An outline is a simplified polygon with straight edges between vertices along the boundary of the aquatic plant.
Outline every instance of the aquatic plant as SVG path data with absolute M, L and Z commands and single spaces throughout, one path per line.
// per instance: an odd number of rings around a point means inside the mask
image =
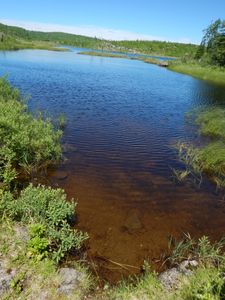
M 210 180 L 216 184 L 217 189 L 225 188 L 225 109 L 221 107 L 215 107 L 213 108 L 200 110 L 195 112 L 194 116 L 196 124 L 199 126 L 199 130 L 200 134 L 207 136 L 212 139 L 204 146 L 200 147 L 196 147 L 191 144 L 180 142 L 177 143 L 176 148 L 178 152 L 179 160 L 183 163 L 186 168 L 185 170 L 173 170 L 174 175 L 177 180 L 180 181 L 186 180 L 188 177 L 192 177 L 192 179 L 200 185 L 202 181 L 202 174 L 207 175 Z
M 184 170 L 174 169 L 172 169 L 173 175 L 173 176 L 178 182 L 182 182 L 188 179 L 189 179 L 195 184 L 199 186 L 201 186 L 203 169 L 202 162 L 199 156 L 199 152 L 197 148 L 190 144 L 182 142 L 178 142 L 175 146 L 175 150 L 176 148 L 178 152 L 178 157 L 180 161 L 184 164 L 185 168 Z
M 62 131 L 65 127 L 66 125 L 66 117 L 64 113 L 61 113 L 58 118 L 59 126 L 59 127 Z
M 177 264 L 187 259 L 192 260 L 197 260 L 201 264 L 205 266 L 209 265 L 209 264 L 217 267 L 221 267 L 225 266 L 225 258 L 224 253 L 225 239 L 223 238 L 219 241 L 211 243 L 207 236 L 203 236 L 198 239 L 191 238 L 190 234 L 184 234 L 184 238 L 178 241 L 172 237 L 170 237 L 168 245 L 169 255 L 168 259 L 172 265 L 176 263 Z

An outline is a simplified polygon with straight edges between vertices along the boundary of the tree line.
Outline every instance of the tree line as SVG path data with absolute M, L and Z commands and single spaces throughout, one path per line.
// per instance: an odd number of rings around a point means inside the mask
M 205 61 L 210 64 L 215 65 L 221 66 L 225 66 L 225 20 L 218 19 L 209 25 L 207 29 L 204 30 L 204 34 L 201 42 L 196 53 L 195 58 L 201 61 Z

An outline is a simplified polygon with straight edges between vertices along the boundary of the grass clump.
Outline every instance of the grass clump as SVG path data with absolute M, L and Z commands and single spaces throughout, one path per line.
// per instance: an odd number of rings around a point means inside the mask
M 4 183 L 9 184 L 20 172 L 30 174 L 36 171 L 40 168 L 60 159 L 61 155 L 61 149 L 60 140 L 62 133 L 60 130 L 56 130 L 49 119 L 44 119 L 41 114 L 37 117 L 35 117 L 29 112 L 25 103 L 18 90 L 10 86 L 9 82 L 4 78 L 0 78 L 0 137 L 1 141 L 0 146 L 0 180 Z
M 223 276 L 223 273 L 219 270 L 215 268 L 211 268 L 210 267 L 206 268 L 199 268 L 195 274 L 190 280 L 187 285 L 185 283 L 179 294 L 180 294 L 179 298 L 176 299 L 195 300 L 218 300 L 225 299 L 225 284 Z
M 152 272 L 149 269 L 144 275 L 138 278 L 136 277 L 132 279 L 130 279 L 127 283 L 126 281 L 122 281 L 119 285 L 106 292 L 106 298 L 104 299 L 110 299 L 114 300 L 121 299 L 119 300 L 146 299 L 164 299 L 163 296 L 163 288 L 158 279 L 156 273 Z
M 192 238 L 189 234 L 185 234 L 185 238 L 177 242 L 177 241 L 171 239 L 169 243 L 169 260 L 172 265 L 177 264 L 185 260 L 196 260 L 202 267 L 213 266 L 219 268 L 225 268 L 225 259 L 224 250 L 225 242 L 224 238 L 214 243 L 211 243 L 208 237 L 204 236 L 196 240 Z
M 172 169 L 173 175 L 177 182 L 181 183 L 184 181 L 190 181 L 199 186 L 201 185 L 202 181 L 202 175 L 203 169 L 202 162 L 199 157 L 199 149 L 196 148 L 192 145 L 187 143 L 179 142 L 175 145 L 175 149 L 177 150 L 179 159 L 184 165 L 185 167 L 186 168 L 181 170 L 177 169 Z
M 191 144 L 185 143 L 179 143 L 175 146 L 178 150 L 178 155 L 180 160 L 186 167 L 185 171 L 175 170 L 174 169 L 174 173 L 179 182 L 180 181 L 190 178 L 199 184 L 201 184 L 202 180 L 202 174 L 206 174 L 209 178 L 212 181 L 216 184 L 217 188 L 225 188 L 225 108 L 216 107 L 214 108 L 202 110 L 197 112 L 195 116 L 195 121 L 199 128 L 199 133 L 210 138 L 209 142 L 205 146 L 199 147 L 195 147 Z
M 220 107 L 215 107 L 213 108 L 201 111 L 199 115 L 198 115 L 196 119 L 196 123 L 200 126 L 200 133 L 204 135 L 212 137 L 221 139 L 225 142 L 225 109 Z
M 210 143 L 206 146 L 200 149 L 199 149 L 198 153 L 199 157 L 199 161 L 201 162 L 203 170 L 210 175 L 210 173 L 213 177 L 213 175 L 218 176 L 225 177 L 225 143 L 221 141 L 216 141 Z
M 225 83 L 225 68 L 223 67 L 214 66 L 205 64 L 201 64 L 196 61 L 189 60 L 186 62 L 182 60 L 175 60 L 169 62 L 169 66 L 168 66 L 170 70 L 185 74 L 190 75 L 199 79 L 205 80 L 210 82 L 219 84 L 224 85 Z

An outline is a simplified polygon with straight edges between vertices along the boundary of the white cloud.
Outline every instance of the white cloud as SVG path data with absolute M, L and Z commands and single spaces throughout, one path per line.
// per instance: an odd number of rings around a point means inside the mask
M 176 40 L 169 39 L 164 37 L 155 36 L 146 34 L 142 34 L 123 30 L 112 29 L 92 26 L 69 26 L 56 24 L 40 23 L 24 21 L 13 20 L 7 19 L 0 19 L 1 23 L 14 26 L 18 26 L 30 30 L 48 32 L 63 32 L 81 35 L 106 39 L 111 40 L 149 40 L 172 41 Z M 176 41 L 181 43 L 192 42 L 187 38 L 182 38 Z

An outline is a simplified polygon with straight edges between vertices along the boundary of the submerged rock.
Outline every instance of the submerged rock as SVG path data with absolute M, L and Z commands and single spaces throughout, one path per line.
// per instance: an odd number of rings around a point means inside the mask
M 71 294 L 78 288 L 79 288 L 81 282 L 84 278 L 85 275 L 82 273 L 72 268 L 61 268 L 59 271 L 59 276 L 61 277 L 61 281 L 60 285 L 58 289 L 58 293 L 66 295 L 70 295 Z
M 162 285 L 167 289 L 171 289 L 178 286 L 180 281 L 183 276 L 189 276 L 193 274 L 193 269 L 197 267 L 198 266 L 198 262 L 194 260 L 186 260 L 184 261 L 176 267 L 174 267 L 165 271 L 160 274 L 158 278 Z
M 60 180 L 64 180 L 67 179 L 68 175 L 69 174 L 65 171 L 57 171 L 56 176 L 55 174 L 56 179 Z
M 143 227 L 143 226 L 139 217 L 136 211 L 130 211 L 128 214 L 126 220 L 125 218 L 124 226 L 123 226 L 129 233 L 133 233 L 142 229 Z

